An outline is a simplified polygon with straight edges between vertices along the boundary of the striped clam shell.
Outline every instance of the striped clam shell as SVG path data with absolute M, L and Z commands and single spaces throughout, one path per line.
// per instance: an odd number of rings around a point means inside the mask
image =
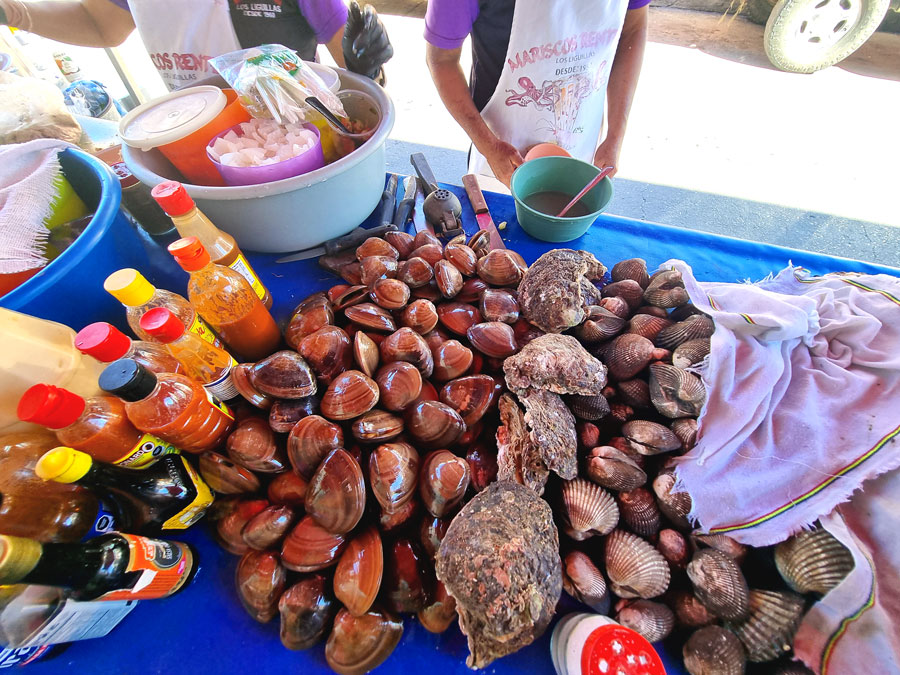
M 750 615 L 745 621 L 727 626 L 740 638 L 746 650 L 750 661 L 757 662 L 773 661 L 791 650 L 794 636 L 804 613 L 804 600 L 802 596 L 786 591 L 751 590 L 749 596 Z
M 680 344 L 673 350 L 672 359 L 672 364 L 677 367 L 684 369 L 702 362 L 710 353 L 710 338 L 705 337 L 688 340 Z
M 604 297 L 596 304 L 615 315 L 627 320 L 630 316 L 632 311 L 628 303 L 624 298 L 617 296 L 612 296 L 608 297 Z
M 673 492 L 676 482 L 676 478 L 673 469 L 663 469 L 653 481 L 652 486 L 657 498 L 660 510 L 677 528 L 687 529 L 691 526 L 687 517 L 692 508 L 692 501 L 689 493 L 685 491 Z
M 622 380 L 631 379 L 645 368 L 652 361 L 668 358 L 669 352 L 663 349 L 655 348 L 650 340 L 634 333 L 625 333 L 615 338 L 603 350 L 602 359 L 608 368 L 610 377 L 614 380 Z
M 689 451 L 695 446 L 697 438 L 698 427 L 697 420 L 693 418 L 677 418 L 670 424 L 670 428 L 679 439 L 681 441 L 684 451 Z
M 648 286 L 650 279 L 647 269 L 646 261 L 640 258 L 631 258 L 619 262 L 612 267 L 610 274 L 613 282 L 622 281 L 628 279 L 635 281 L 644 289 Z
M 707 626 L 694 632 L 684 645 L 682 650 L 685 667 L 691 675 L 743 675 L 746 667 L 746 655 L 741 641 L 731 632 L 719 626 Z
M 667 318 L 671 321 L 675 321 L 669 315 L 669 311 L 660 307 L 656 307 L 652 305 L 644 304 L 635 310 L 635 315 L 640 314 L 645 314 L 662 318 Z
M 609 611 L 610 603 L 610 598 L 606 581 L 602 573 L 585 553 L 578 551 L 572 551 L 565 556 L 562 567 L 563 589 L 574 599 L 587 605 L 600 614 L 605 614 Z
M 689 303 L 676 308 L 669 312 L 668 317 L 674 322 L 682 321 L 695 314 L 703 314 L 702 310 L 695 305 L 690 303 Z
M 659 531 L 656 547 L 673 569 L 684 570 L 689 562 L 691 550 L 690 545 L 686 537 L 676 530 L 667 528 Z
M 616 619 L 620 624 L 637 632 L 650 642 L 654 643 L 667 637 L 674 627 L 675 619 L 672 609 L 661 603 L 648 600 L 640 599 L 630 602 L 617 612 Z
M 615 528 L 619 520 L 619 510 L 614 498 L 604 489 L 598 485 L 582 478 L 564 481 L 561 489 L 564 508 L 567 521 L 573 531 L 590 536 L 595 535 L 605 535 Z
M 649 389 L 652 403 L 659 413 L 669 418 L 692 417 L 698 417 L 706 400 L 706 390 L 700 378 L 689 372 L 671 365 L 662 363 L 652 363 L 650 367 Z
M 609 446 L 599 446 L 591 449 L 587 461 L 587 474 L 592 481 L 603 487 L 619 491 L 633 490 L 647 483 L 647 475 L 643 470 L 630 456 L 616 448 Z
M 625 328 L 625 332 L 638 334 L 653 341 L 662 330 L 675 325 L 671 320 L 648 314 L 635 314 L 628 322 Z
M 732 558 L 739 566 L 743 561 L 750 549 L 749 547 L 724 534 L 703 534 L 696 531 L 691 534 L 691 539 L 697 548 L 702 548 L 706 547 L 715 549 Z
M 818 526 L 815 530 L 801 532 L 778 545 L 775 550 L 775 560 L 778 571 L 791 589 L 800 593 L 812 592 L 826 594 L 840 583 L 854 567 L 854 559 L 849 549 L 822 527 Z
M 642 487 L 633 490 L 619 493 L 618 498 L 620 517 L 626 527 L 634 533 L 647 538 L 652 537 L 658 533 L 660 526 L 660 512 L 652 492 Z
M 607 285 L 602 289 L 602 294 L 604 298 L 609 297 L 620 297 L 626 301 L 631 312 L 643 303 L 644 295 L 644 290 L 639 283 L 631 279 L 625 279 L 623 280 L 614 282 Z
M 651 305 L 664 308 L 676 308 L 689 302 L 689 295 L 684 287 L 681 273 L 676 270 L 664 270 L 656 273 L 651 277 L 650 282 L 644 292 L 644 301 Z
M 605 554 L 606 571 L 612 591 L 622 598 L 641 598 L 648 599 L 659 596 L 667 590 L 670 580 L 670 570 L 667 562 L 657 550 L 643 538 L 616 528 L 606 539 Z
M 595 343 L 612 338 L 623 331 L 626 324 L 625 319 L 600 306 L 591 306 L 588 311 L 588 315 L 584 322 L 575 328 L 574 332 L 579 339 L 588 344 Z
M 603 395 L 585 395 L 577 394 L 565 397 L 565 401 L 574 415 L 580 419 L 590 421 L 598 421 L 610 413 L 610 407 L 608 401 Z
M 675 614 L 677 624 L 683 628 L 698 628 L 718 622 L 718 618 L 714 615 L 691 593 L 685 590 L 679 590 L 667 594 L 666 601 Z
M 721 618 L 732 621 L 739 621 L 745 618 L 749 611 L 749 590 L 746 580 L 737 563 L 726 555 L 714 549 L 703 549 L 697 552 L 687 567 L 687 574 L 694 588 L 695 594 L 712 613 Z
M 638 378 L 621 381 L 615 384 L 615 389 L 619 402 L 637 408 L 648 408 L 652 405 L 649 392 L 649 386 L 646 380 Z
M 654 340 L 654 344 L 658 347 L 672 350 L 690 340 L 708 338 L 712 335 L 715 329 L 715 324 L 710 316 L 703 314 L 695 314 L 682 321 L 676 323 L 659 331 Z
M 643 455 L 654 455 L 662 453 L 676 451 L 681 449 L 681 442 L 670 429 L 658 423 L 646 420 L 632 420 L 625 423 L 622 428 L 622 434 L 628 441 L 631 449 Z

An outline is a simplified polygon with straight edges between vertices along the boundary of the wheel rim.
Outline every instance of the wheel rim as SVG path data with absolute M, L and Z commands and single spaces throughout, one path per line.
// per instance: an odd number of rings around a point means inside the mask
M 819 0 L 813 4 L 810 4 L 807 10 L 799 13 L 792 23 L 792 44 L 796 49 L 798 57 L 804 61 L 830 49 L 848 35 L 860 20 L 863 13 L 863 0 Z

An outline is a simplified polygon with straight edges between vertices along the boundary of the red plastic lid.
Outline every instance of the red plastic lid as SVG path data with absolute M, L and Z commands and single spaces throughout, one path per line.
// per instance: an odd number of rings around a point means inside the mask
M 131 339 L 109 323 L 103 322 L 96 322 L 85 327 L 76 335 L 74 345 L 83 353 L 89 355 L 104 363 L 109 363 L 123 357 L 131 347 Z
M 156 186 L 151 190 L 151 194 L 169 216 L 179 216 L 187 213 L 195 207 L 195 204 L 182 184 L 176 181 L 166 181 Z
M 38 384 L 31 387 L 22 395 L 17 408 L 17 414 L 20 420 L 33 423 L 53 429 L 58 429 L 68 426 L 76 421 L 85 409 L 85 400 L 81 397 L 60 387 L 44 384 Z
M 174 256 L 177 263 L 185 270 L 190 272 L 201 269 L 210 263 L 210 256 L 203 246 L 195 236 L 179 239 L 168 246 L 168 251 Z
M 185 330 L 184 324 L 168 309 L 164 307 L 159 307 L 150 310 L 143 314 L 139 322 L 142 329 L 162 343 L 169 343 L 175 341 L 184 334 Z
M 581 666 L 581 675 L 667 675 L 660 658 L 648 641 L 638 633 L 623 626 L 608 624 L 595 629 L 588 637 L 582 649 Z

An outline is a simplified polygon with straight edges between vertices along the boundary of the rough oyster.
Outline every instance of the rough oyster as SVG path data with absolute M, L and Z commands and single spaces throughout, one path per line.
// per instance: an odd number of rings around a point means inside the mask
M 534 490 L 538 495 L 542 494 L 550 473 L 545 465 L 539 449 L 532 440 L 526 425 L 524 413 L 510 393 L 504 393 L 500 398 L 498 404 L 502 425 L 497 429 L 496 436 L 498 452 L 497 460 L 498 466 L 498 479 L 514 481 Z
M 517 355 L 507 358 L 503 365 L 507 386 L 518 394 L 529 388 L 544 389 L 560 394 L 601 395 L 607 381 L 607 368 L 586 350 L 574 337 L 564 335 L 548 334 L 536 338 L 526 345 Z
M 543 390 L 530 392 L 519 397 L 526 410 L 525 421 L 529 428 L 532 440 L 540 450 L 542 458 L 547 467 L 565 479 L 573 479 L 577 474 L 577 439 L 574 417 L 559 395 Z

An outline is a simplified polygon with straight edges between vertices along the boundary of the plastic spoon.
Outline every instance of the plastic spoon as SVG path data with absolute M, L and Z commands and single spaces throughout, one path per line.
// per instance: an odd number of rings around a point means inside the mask
M 602 169 L 598 175 L 594 178 L 555 216 L 560 218 L 565 216 L 568 211 L 588 192 L 610 173 L 614 170 L 615 166 L 607 166 Z
M 346 134 L 353 134 L 350 130 L 325 106 L 323 102 L 316 97 L 310 96 L 305 99 L 305 102 L 325 117 L 325 118 L 333 127 Z

